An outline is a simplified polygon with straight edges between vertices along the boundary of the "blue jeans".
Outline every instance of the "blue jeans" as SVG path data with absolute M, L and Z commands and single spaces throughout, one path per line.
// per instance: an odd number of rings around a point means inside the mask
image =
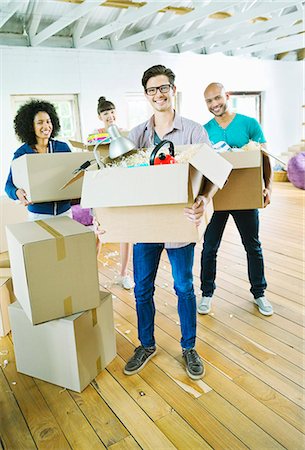
M 204 238 L 203 249 L 201 256 L 201 288 L 203 296 L 211 297 L 216 287 L 215 281 L 216 275 L 216 262 L 217 252 L 221 242 L 222 236 L 230 213 L 231 214 L 238 229 L 242 242 L 247 254 L 248 275 L 251 286 L 251 292 L 255 298 L 262 297 L 267 286 L 264 274 L 264 264 L 261 246 L 258 235 L 259 229 L 259 214 L 257 209 L 252 210 L 218 211 L 214 213 L 210 222 L 205 232 Z
M 151 347 L 155 345 L 154 330 L 155 305 L 153 299 L 155 288 L 155 280 L 160 259 L 164 247 L 164 243 L 139 243 L 134 245 L 133 255 L 136 307 L 138 322 L 138 337 L 141 343 L 145 347 Z M 183 349 L 189 349 L 195 347 L 196 331 L 196 300 L 193 287 L 193 276 L 192 272 L 194 257 L 194 248 L 195 244 L 190 244 L 184 247 L 172 249 L 166 249 L 171 265 L 175 291 L 178 298 L 178 312 L 180 320 L 182 337 L 180 341 Z

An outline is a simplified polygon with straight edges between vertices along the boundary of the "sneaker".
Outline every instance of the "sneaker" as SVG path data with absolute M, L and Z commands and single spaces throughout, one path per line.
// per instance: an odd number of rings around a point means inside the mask
M 121 285 L 124 289 L 129 290 L 133 288 L 134 288 L 134 283 L 132 279 L 129 275 L 125 275 L 127 276 L 121 276 L 119 281 Z
M 156 347 L 144 348 L 146 347 L 140 346 L 134 350 L 134 355 L 130 358 L 125 366 L 124 370 L 124 374 L 129 375 L 137 374 L 156 353 Z
M 273 313 L 273 308 L 271 304 L 267 299 L 265 296 L 264 296 L 254 299 L 254 303 L 258 306 L 258 309 L 261 314 L 265 316 L 271 316 Z
M 202 297 L 198 304 L 197 308 L 197 312 L 200 314 L 208 314 L 211 310 L 212 297 L 210 297 L 202 296 Z
M 204 367 L 203 362 L 194 348 L 186 350 L 183 350 L 183 357 L 185 361 L 186 365 L 186 371 L 189 377 L 195 380 L 203 377 L 205 372 L 205 368 Z

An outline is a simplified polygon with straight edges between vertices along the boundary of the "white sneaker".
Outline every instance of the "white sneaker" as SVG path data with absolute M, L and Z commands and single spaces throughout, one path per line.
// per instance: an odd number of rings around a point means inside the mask
M 197 308 L 197 312 L 200 314 L 208 314 L 211 310 L 212 297 L 210 297 L 202 296 L 202 297 L 198 304 Z
M 254 303 L 258 306 L 258 309 L 261 314 L 265 316 L 271 316 L 273 313 L 273 308 L 271 304 L 267 299 L 265 296 L 263 296 L 256 299 L 254 299 Z
M 134 282 L 130 276 L 128 275 L 124 276 L 121 276 L 120 279 L 120 283 L 124 289 L 129 290 L 133 288 L 134 286 Z

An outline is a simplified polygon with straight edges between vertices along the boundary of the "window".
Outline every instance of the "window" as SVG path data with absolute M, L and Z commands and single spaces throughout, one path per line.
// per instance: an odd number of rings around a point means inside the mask
M 237 112 L 248 116 L 253 117 L 260 123 L 262 122 L 262 109 L 261 105 L 262 99 L 262 92 L 253 92 L 231 92 L 230 95 L 231 108 L 233 112 Z
M 48 101 L 54 105 L 59 116 L 61 128 L 60 133 L 60 137 L 81 141 L 81 135 L 78 102 L 78 98 L 76 94 L 59 95 L 50 95 L 35 94 L 31 95 L 11 95 L 12 99 L 13 117 L 21 105 L 31 99 L 36 99 Z

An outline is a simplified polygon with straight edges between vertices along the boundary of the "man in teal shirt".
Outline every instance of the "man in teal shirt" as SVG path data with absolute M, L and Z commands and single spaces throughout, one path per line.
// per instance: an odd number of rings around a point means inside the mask
M 197 308 L 199 314 L 209 314 L 215 287 L 217 253 L 228 218 L 231 213 L 239 232 L 247 255 L 249 281 L 251 285 L 251 292 L 254 298 L 254 302 L 258 307 L 260 313 L 266 316 L 271 316 L 274 310 L 264 294 L 267 285 L 264 274 L 264 265 L 261 244 L 259 240 L 259 216 L 258 209 L 250 210 L 218 211 L 214 213 L 205 233 L 201 261 L 201 283 L 202 297 Z M 228 103 L 229 96 L 221 83 L 211 83 L 204 92 L 205 101 L 209 110 L 215 117 L 203 126 L 208 133 L 210 141 L 215 145 L 220 142 L 225 142 L 231 147 L 241 147 L 245 145 L 251 140 L 261 143 L 265 146 L 266 141 L 262 130 L 256 119 L 230 111 Z M 263 190 L 264 200 L 264 207 L 270 203 L 272 179 L 272 171 L 269 156 L 263 152 L 263 173 L 265 186 Z

